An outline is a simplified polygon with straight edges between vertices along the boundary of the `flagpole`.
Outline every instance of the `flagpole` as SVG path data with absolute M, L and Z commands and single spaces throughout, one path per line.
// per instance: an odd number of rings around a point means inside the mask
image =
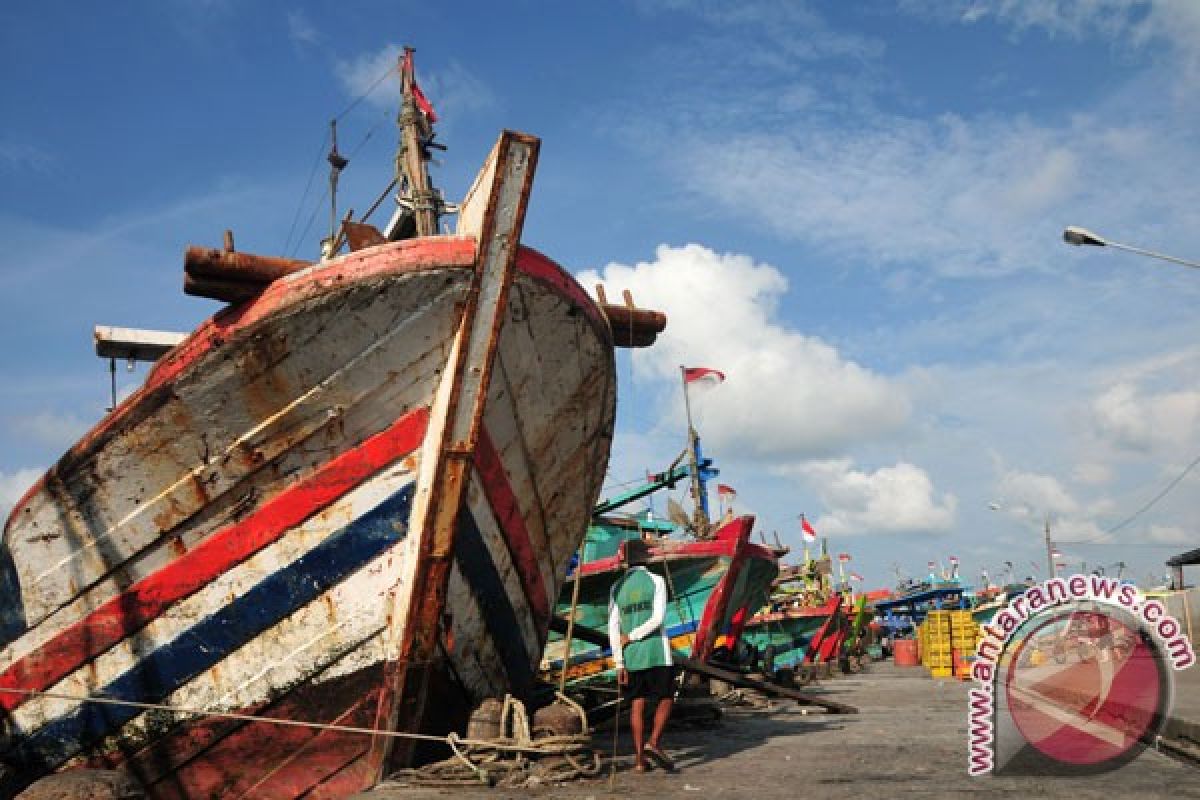
M 685 408 L 688 430 L 688 447 L 691 470 L 691 491 L 693 502 L 693 523 L 697 535 L 702 537 L 708 534 L 709 520 L 704 507 L 705 503 L 701 495 L 701 484 L 699 472 L 698 445 L 698 436 L 693 424 L 690 406 L 690 398 L 688 390 L 687 369 L 684 365 L 680 365 L 681 379 L 685 401 Z

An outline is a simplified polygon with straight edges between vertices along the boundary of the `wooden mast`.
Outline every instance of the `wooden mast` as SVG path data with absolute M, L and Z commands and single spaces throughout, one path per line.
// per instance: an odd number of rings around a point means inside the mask
M 432 122 L 418 105 L 413 60 L 414 49 L 406 46 L 400 64 L 403 96 L 398 122 L 401 130 L 400 150 L 397 157 L 397 172 L 401 186 L 407 186 L 407 198 L 411 204 L 416 227 L 415 236 L 429 236 L 437 233 L 439 204 L 437 195 L 432 188 L 427 165 L 427 148 L 433 137 Z

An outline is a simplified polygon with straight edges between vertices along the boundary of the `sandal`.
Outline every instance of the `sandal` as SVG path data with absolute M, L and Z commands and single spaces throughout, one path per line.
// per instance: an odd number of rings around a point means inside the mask
M 644 746 L 644 752 L 647 757 L 659 767 L 668 772 L 675 772 L 675 763 L 663 751 L 651 745 Z

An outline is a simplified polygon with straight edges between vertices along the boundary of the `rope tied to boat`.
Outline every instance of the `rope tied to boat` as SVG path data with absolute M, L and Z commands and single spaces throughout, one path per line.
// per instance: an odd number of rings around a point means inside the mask
M 379 788 L 416 786 L 433 787 L 483 785 L 513 789 L 524 789 L 597 776 L 601 770 L 601 757 L 592 747 L 586 713 L 579 705 L 561 693 L 556 693 L 559 699 L 579 715 L 583 732 L 564 734 L 541 728 L 531 728 L 524 703 L 506 694 L 500 720 L 500 736 L 493 740 L 469 741 L 452 734 L 446 739 L 453 752 L 452 757 L 424 766 L 397 771 L 380 784 Z
M 444 743 L 452 748 L 456 745 L 473 748 L 482 747 L 498 751 L 542 755 L 548 752 L 545 740 L 540 739 L 535 742 L 529 737 L 525 742 L 517 740 L 475 740 L 459 737 L 455 734 L 439 735 L 402 731 L 392 731 L 327 723 L 319 723 L 257 715 L 126 700 L 98 695 L 85 696 L 29 689 L 0 687 L 0 693 L 14 694 L 60 700 L 135 708 L 147 711 L 155 711 L 274 725 L 340 733 L 346 733 Z M 564 697 L 567 702 L 582 712 L 582 708 Z M 552 753 L 558 743 L 550 743 Z

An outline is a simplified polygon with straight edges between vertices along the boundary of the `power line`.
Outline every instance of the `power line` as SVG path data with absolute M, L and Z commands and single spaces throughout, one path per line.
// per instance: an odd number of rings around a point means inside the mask
M 1132 514 L 1117 524 L 1105 530 L 1103 534 L 1112 534 L 1123 528 L 1135 520 L 1155 505 L 1178 485 L 1188 473 L 1200 463 L 1200 456 L 1197 456 L 1173 479 L 1157 494 L 1153 498 Z M 1071 541 L 1055 540 L 1061 544 L 1090 545 L 1114 545 L 1129 546 L 1129 542 L 1104 542 L 1097 540 L 1089 540 Z M 1138 543 L 1138 546 L 1149 547 L 1176 548 L 1182 545 Z
M 1127 525 L 1153 506 L 1180 483 L 1185 476 L 1198 464 L 1200 464 L 1200 457 L 1199 455 L 1186 466 L 1182 472 L 1178 475 L 1162 490 L 1153 498 L 1138 510 L 1121 522 L 1106 531 L 1106 533 L 1113 533 Z

